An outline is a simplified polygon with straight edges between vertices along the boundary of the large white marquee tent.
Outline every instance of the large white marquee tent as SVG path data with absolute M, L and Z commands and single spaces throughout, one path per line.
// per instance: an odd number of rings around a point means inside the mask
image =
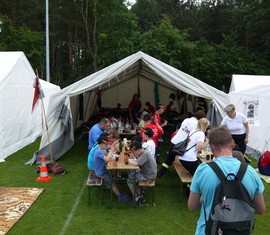
M 270 125 L 268 112 L 269 108 L 270 100 L 270 76 L 256 75 L 234 75 L 231 86 L 231 90 L 232 90 L 229 94 L 231 102 L 236 105 L 236 111 L 240 112 L 244 114 L 248 117 L 249 123 L 250 132 L 249 137 L 249 141 L 247 145 L 247 152 L 257 158 L 265 151 L 270 149 Z
M 152 57 L 142 52 L 138 52 L 121 60 L 97 72 L 86 77 L 54 94 L 50 100 L 48 112 L 48 119 L 51 144 L 49 145 L 47 135 L 43 133 L 39 151 L 36 152 L 31 160 L 29 160 L 28 164 L 40 163 L 41 156 L 45 155 L 48 160 L 50 159 L 50 145 L 54 156 L 52 156 L 53 160 L 60 158 L 63 154 L 71 148 L 74 142 L 74 128 L 79 126 L 90 118 L 94 111 L 96 106 L 96 91 L 101 90 L 104 98 L 104 94 L 114 100 L 115 104 L 120 101 L 115 98 L 115 91 L 118 90 L 117 94 L 118 98 L 125 97 L 128 93 L 128 101 L 126 99 L 122 102 L 129 102 L 132 96 L 137 90 L 137 82 L 140 78 L 140 87 L 146 90 L 141 92 L 143 98 L 143 94 L 153 93 L 153 89 L 150 85 L 156 82 L 161 86 L 165 87 L 170 90 L 181 90 L 189 94 L 199 97 L 203 97 L 212 100 L 213 106 L 215 110 L 215 117 L 222 118 L 224 114 L 223 108 L 228 104 L 229 98 L 227 94 L 187 74 Z M 83 95 L 84 105 L 84 116 L 81 121 L 79 117 L 79 95 Z
M 31 110 L 34 92 L 33 84 L 36 76 L 29 62 L 23 52 L 0 52 L 0 63 L 1 67 L 0 76 L 0 152 L 0 162 L 6 161 L 4 159 L 13 153 L 36 140 L 42 133 L 43 129 L 43 122 L 41 108 L 41 103 L 37 107 L 32 114 Z M 41 84 L 44 89 L 45 96 L 44 100 L 45 110 L 47 107 L 50 95 L 60 90 L 60 87 L 44 81 L 40 80 Z

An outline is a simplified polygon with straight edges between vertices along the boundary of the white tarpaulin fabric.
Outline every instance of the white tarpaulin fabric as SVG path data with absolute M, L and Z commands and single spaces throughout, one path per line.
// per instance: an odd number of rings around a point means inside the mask
M 0 152 L 0 162 L 13 153 L 36 140 L 41 134 L 43 128 L 43 124 L 41 108 L 41 103 L 37 106 L 33 113 L 31 111 L 34 92 L 33 84 L 36 76 L 31 66 L 23 52 L 0 52 L 0 63 L 1 67 L 0 76 Z M 50 95 L 55 92 L 60 90 L 60 87 L 54 85 L 41 80 L 41 86 L 44 87 L 45 99 L 45 107 L 47 107 L 47 101 Z
M 230 88 L 229 92 L 236 91 L 245 90 L 256 86 L 265 85 L 270 85 L 270 76 L 260 75 L 245 75 L 233 74 Z
M 139 79 L 144 79 L 154 84 L 155 80 L 160 85 L 172 90 L 181 90 L 189 94 L 199 97 L 203 97 L 211 100 L 219 118 L 224 116 L 223 108 L 228 104 L 229 98 L 227 94 L 193 77 L 142 52 L 138 52 L 99 71 L 86 77 L 54 94 L 50 100 L 48 112 L 48 117 L 50 137 L 52 145 L 53 159 L 55 160 L 61 157 L 63 153 L 70 149 L 74 141 L 73 133 L 68 133 L 68 131 L 73 131 L 73 126 L 77 127 L 90 118 L 94 111 L 96 103 L 96 97 L 95 92 L 100 89 L 104 94 L 111 89 L 118 90 L 118 98 L 128 94 L 130 100 L 132 96 L 137 90 L 136 82 L 131 86 L 118 88 L 129 81 L 136 81 Z M 39 163 L 41 155 L 45 155 L 47 159 L 50 159 L 48 137 L 43 133 L 39 151 L 35 153 L 34 157 L 27 163 L 32 164 L 36 162 Z M 79 101 L 78 95 L 83 94 L 85 112 L 83 121 L 78 119 Z M 154 92 L 152 87 L 147 87 L 141 80 L 140 86 L 147 90 L 141 93 L 141 97 L 146 93 Z M 67 137 L 71 139 L 68 141 L 63 139 Z
M 262 85 L 258 86 L 255 86 L 249 89 L 231 92 L 229 94 L 231 101 L 236 107 L 236 111 L 240 112 L 244 114 L 248 117 L 250 130 L 249 137 L 247 152 L 252 155 L 256 158 L 258 158 L 260 154 L 267 150 L 270 150 L 270 125 L 268 113 L 270 101 L 270 85 Z

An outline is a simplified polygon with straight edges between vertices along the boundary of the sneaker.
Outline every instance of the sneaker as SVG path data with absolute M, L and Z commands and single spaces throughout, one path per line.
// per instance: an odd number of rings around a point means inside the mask
M 129 199 L 128 195 L 121 193 L 118 197 L 118 201 L 121 202 L 125 202 L 130 201 L 130 197 Z
M 135 199 L 135 201 L 138 205 L 142 205 L 141 204 L 146 202 L 145 198 L 143 194 L 138 195 Z

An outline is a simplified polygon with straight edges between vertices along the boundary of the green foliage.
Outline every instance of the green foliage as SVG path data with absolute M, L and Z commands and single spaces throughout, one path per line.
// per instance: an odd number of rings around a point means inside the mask
M 43 35 L 42 33 L 30 30 L 30 28 L 26 26 L 20 26 L 19 28 L 15 28 L 12 24 L 12 21 L 8 17 L 0 15 L 0 20 L 1 18 L 3 22 L 2 29 L 0 35 L 0 50 L 13 51 L 23 51 L 26 55 L 30 62 L 33 68 L 42 68 L 43 60 L 45 52 L 43 41 Z

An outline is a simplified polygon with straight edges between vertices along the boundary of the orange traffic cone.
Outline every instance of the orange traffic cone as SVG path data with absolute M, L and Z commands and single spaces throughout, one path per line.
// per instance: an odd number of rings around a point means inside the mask
M 42 156 L 41 160 L 42 162 L 40 168 L 40 176 L 36 179 L 37 181 L 46 182 L 50 181 L 52 178 L 52 177 L 48 175 L 48 172 L 46 164 L 45 156 Z

